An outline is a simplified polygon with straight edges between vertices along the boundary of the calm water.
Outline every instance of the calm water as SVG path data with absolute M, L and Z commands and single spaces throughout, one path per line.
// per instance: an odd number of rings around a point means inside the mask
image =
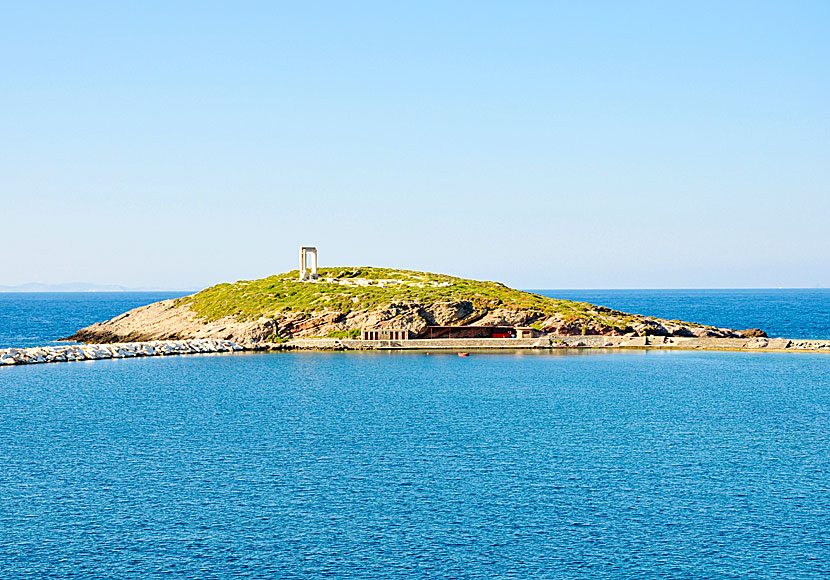
M 71 335 L 79 329 L 96 322 L 110 319 L 128 310 L 162 300 L 182 296 L 187 293 L 154 292 L 47 293 L 0 293 L 0 348 L 51 345 L 57 340 Z
M 737 329 L 762 328 L 772 337 L 801 338 L 819 338 L 830 339 L 830 289 L 719 289 L 713 290 L 538 290 L 534 291 L 544 295 L 583 301 L 606 306 L 622 311 L 668 319 L 675 319 Z
M 825 579 L 830 571 L 830 356 L 814 354 L 691 352 L 620 352 L 585 354 L 475 354 L 470 357 L 400 353 L 277 353 L 134 359 L 0 368 L 0 578 L 762 578 Z
M 0 368 L 0 578 L 776 578 L 830 578 L 830 356 L 815 354 L 693 352 L 503 353 L 467 357 L 405 353 L 271 353 L 112 360 Z M 554 291 L 550 293 L 637 312 L 739 327 L 761 326 L 774 335 L 830 337 L 828 291 Z M 83 326 L 174 294 L 0 294 L 0 346 L 46 344 Z

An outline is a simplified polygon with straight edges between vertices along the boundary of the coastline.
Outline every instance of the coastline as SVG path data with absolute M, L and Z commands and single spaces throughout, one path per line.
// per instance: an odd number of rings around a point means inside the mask
M 562 335 L 523 339 L 440 339 L 372 340 L 321 338 L 296 339 L 280 343 L 254 343 L 244 346 L 230 340 L 202 339 L 95 344 L 0 349 L 0 366 L 6 366 L 156 356 L 166 356 L 253 351 L 418 351 L 549 350 L 593 349 L 604 350 L 685 350 L 801 353 L 806 352 L 830 354 L 830 340 L 822 339 L 748 338 L 699 338 L 651 336 L 645 337 L 589 335 L 583 336 Z

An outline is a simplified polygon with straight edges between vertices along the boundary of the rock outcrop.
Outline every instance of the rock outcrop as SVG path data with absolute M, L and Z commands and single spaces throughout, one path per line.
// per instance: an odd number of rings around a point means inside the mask
M 766 332 L 758 328 L 749 329 L 738 331 L 741 335 L 747 338 L 766 338 L 768 337 Z

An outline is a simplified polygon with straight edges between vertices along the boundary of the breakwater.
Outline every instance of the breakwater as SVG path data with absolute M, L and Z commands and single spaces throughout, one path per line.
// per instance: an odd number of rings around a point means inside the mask
M 244 347 L 230 340 L 202 339 L 74 345 L 0 349 L 0 366 L 13 365 L 156 356 L 180 355 L 206 353 L 226 353 L 253 350 L 455 350 L 482 349 L 648 349 L 769 351 L 786 352 L 819 352 L 830 353 L 830 340 L 799 340 L 756 338 L 748 339 L 714 338 L 600 336 L 547 336 L 533 339 L 442 339 L 370 340 L 321 338 L 296 339 L 283 343 L 258 343 Z
M 0 349 L 0 365 L 14 365 L 108 359 L 153 356 L 163 356 L 208 353 L 225 353 L 246 350 L 245 348 L 229 340 L 213 339 L 194 339 L 192 340 L 180 340 L 100 344 L 78 344 L 74 345 Z

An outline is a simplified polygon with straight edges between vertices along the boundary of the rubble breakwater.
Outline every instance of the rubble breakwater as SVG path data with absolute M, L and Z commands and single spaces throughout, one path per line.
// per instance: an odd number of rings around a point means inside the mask
M 227 339 L 200 339 L 70 345 L 0 349 L 0 366 L 122 358 L 210 353 L 226 353 L 257 350 L 284 351 L 310 350 L 329 351 L 398 350 L 453 350 L 488 349 L 492 350 L 539 349 L 636 349 L 659 350 L 727 350 L 783 352 L 817 352 L 830 353 L 830 340 L 807 340 L 771 339 L 760 337 L 749 339 L 717 338 L 602 336 L 547 336 L 529 339 L 448 339 L 370 340 L 325 338 L 296 339 L 281 343 L 259 342 L 243 346 Z
M 219 339 L 193 339 L 191 340 L 177 340 L 97 344 L 78 344 L 74 345 L 0 349 L 0 365 L 15 365 L 123 358 L 211 353 L 227 353 L 248 350 L 232 341 Z

